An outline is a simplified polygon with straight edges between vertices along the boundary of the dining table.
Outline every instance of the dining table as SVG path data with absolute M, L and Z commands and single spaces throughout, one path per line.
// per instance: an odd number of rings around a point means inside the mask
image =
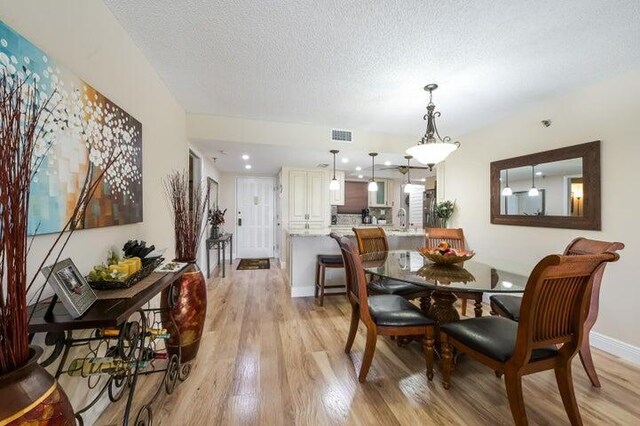
M 468 260 L 462 263 L 449 265 L 436 264 L 422 256 L 417 250 L 394 250 L 392 251 L 368 253 L 361 256 L 365 272 L 374 276 L 410 283 L 424 288 L 428 296 L 423 297 L 421 301 L 421 308 L 437 325 L 460 320 L 460 316 L 454 305 L 457 299 L 456 294 L 468 292 L 480 293 L 523 293 L 528 279 L 524 276 L 506 271 L 485 263 L 472 260 Z

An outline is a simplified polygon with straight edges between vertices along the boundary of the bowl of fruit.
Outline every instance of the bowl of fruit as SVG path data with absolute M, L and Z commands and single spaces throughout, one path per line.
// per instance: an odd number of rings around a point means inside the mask
M 418 250 L 422 256 L 439 265 L 451 265 L 461 263 L 472 258 L 476 254 L 472 251 L 451 248 L 449 244 L 445 241 L 441 241 L 437 247 L 424 247 Z

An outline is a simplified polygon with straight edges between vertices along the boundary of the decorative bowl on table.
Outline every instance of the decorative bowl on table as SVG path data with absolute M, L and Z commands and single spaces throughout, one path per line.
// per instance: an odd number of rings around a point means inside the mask
M 451 248 L 447 242 L 443 241 L 436 247 L 424 247 L 419 249 L 418 251 L 422 256 L 439 265 L 452 265 L 461 263 L 472 258 L 476 254 L 472 251 L 462 250 Z

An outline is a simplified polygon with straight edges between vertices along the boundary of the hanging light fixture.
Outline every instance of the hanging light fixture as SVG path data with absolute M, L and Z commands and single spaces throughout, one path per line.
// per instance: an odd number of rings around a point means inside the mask
M 404 187 L 404 193 L 410 193 L 412 188 L 412 186 L 410 176 L 410 161 L 413 157 L 410 155 L 408 155 L 403 158 L 407 159 L 407 182 Z
M 501 193 L 502 196 L 512 196 L 513 194 L 513 192 L 509 185 L 509 182 L 508 169 L 506 169 L 506 185 L 503 189 Z
M 375 157 L 379 154 L 375 153 L 369 153 L 372 159 L 372 176 L 369 182 L 368 187 L 368 191 L 371 192 L 376 192 L 378 189 L 377 183 L 375 181 Z
M 336 191 L 340 190 L 340 184 L 336 177 L 336 154 L 340 152 L 337 150 L 330 150 L 330 153 L 333 154 L 333 177 L 331 181 L 330 180 L 329 189 L 332 191 Z
M 532 165 L 532 185 L 531 189 L 528 192 L 528 196 L 532 196 L 531 197 L 540 195 L 539 194 L 539 190 L 535 187 L 535 165 Z
M 438 84 L 429 84 L 423 89 L 429 92 L 429 102 L 427 106 L 427 113 L 423 117 L 427 122 L 427 126 L 425 134 L 419 142 L 414 146 L 407 149 L 406 153 L 413 156 L 421 163 L 427 165 L 431 170 L 434 165 L 443 161 L 454 151 L 460 146 L 460 142 L 452 142 L 450 136 L 441 137 L 436 126 L 435 118 L 440 116 L 441 112 L 434 112 L 435 106 L 432 100 L 432 92 L 438 88 Z

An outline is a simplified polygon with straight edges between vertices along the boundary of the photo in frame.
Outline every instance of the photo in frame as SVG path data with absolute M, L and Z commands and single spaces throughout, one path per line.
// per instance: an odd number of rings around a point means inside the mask
M 54 265 L 43 268 L 42 273 L 53 288 L 56 294 L 64 306 L 74 319 L 81 317 L 93 304 L 98 298 L 83 276 L 79 271 L 71 259 L 68 258 L 59 262 Z

